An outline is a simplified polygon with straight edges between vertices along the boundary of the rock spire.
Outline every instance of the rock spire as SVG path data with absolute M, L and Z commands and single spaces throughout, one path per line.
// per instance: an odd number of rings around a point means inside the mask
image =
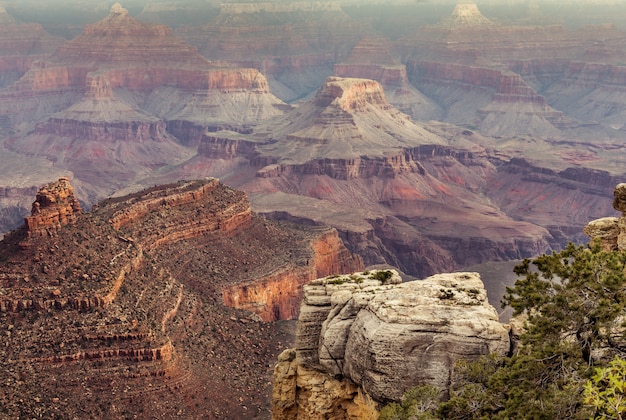
M 31 216 L 25 218 L 25 222 L 27 230 L 29 236 L 44 236 L 48 234 L 54 234 L 64 226 L 75 222 L 81 211 L 81 206 L 74 194 L 74 191 L 67 177 L 62 177 L 57 181 L 46 185 L 40 189 L 32 206 Z

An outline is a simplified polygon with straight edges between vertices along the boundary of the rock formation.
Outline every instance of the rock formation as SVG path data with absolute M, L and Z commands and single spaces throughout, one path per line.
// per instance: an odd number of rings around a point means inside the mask
M 49 184 L 41 188 L 37 194 L 36 199 L 32 206 L 31 216 L 25 219 L 26 229 L 29 236 L 42 236 L 48 234 L 54 234 L 64 226 L 75 222 L 81 211 L 80 204 L 74 194 L 74 190 L 70 184 L 68 178 L 61 178 L 57 181 Z
M 456 29 L 468 27 L 489 27 L 494 26 L 494 23 L 482 15 L 473 0 L 459 0 L 451 15 L 443 19 L 439 24 L 442 27 L 449 29 Z
M 610 251 L 618 250 L 622 251 L 626 250 L 626 184 L 620 183 L 615 187 L 614 192 L 613 208 L 622 213 L 621 217 L 606 217 L 594 220 L 588 223 L 584 229 L 584 233 L 590 237 L 591 241 L 598 240 L 602 246 L 603 250 Z
M 227 306 L 226 296 L 238 286 L 250 288 L 280 280 L 275 273 L 297 272 L 301 282 L 342 269 L 350 271 L 363 268 L 360 259 L 345 251 L 336 233 L 327 228 L 308 228 L 266 221 L 252 213 L 245 195 L 224 186 L 216 180 L 184 181 L 106 200 L 78 218 L 71 212 L 79 209 L 66 178 L 42 188 L 33 207 L 37 210 L 25 227 L 9 234 L 0 243 L 0 321 L 5 327 L 5 345 L 0 348 L 0 381 L 7 387 L 0 397 L 0 404 L 7 416 L 116 417 L 173 417 L 266 418 L 270 391 L 268 369 L 284 345 L 293 341 L 285 325 L 262 322 L 257 314 Z M 259 314 L 272 313 L 275 319 L 296 312 L 288 306 L 299 304 L 292 295 L 283 303 L 277 295 L 270 303 L 281 310 L 264 308 L 261 301 L 255 309 Z M 37 234 L 46 227 L 54 236 Z
M 261 71 L 269 78 L 273 94 L 286 101 L 297 100 L 315 91 L 333 71 L 332 65 L 347 55 L 363 34 L 367 32 L 364 26 L 344 13 L 338 2 L 297 1 L 288 3 L 272 2 L 246 2 L 222 4 L 220 14 L 202 27 L 179 28 L 176 33 L 183 39 L 199 48 L 200 53 L 212 60 L 218 59 L 230 61 L 246 67 L 251 66 Z
M 8 13 L 5 8 L 0 6 L 0 59 L 0 89 L 19 79 L 37 61 L 43 59 L 50 54 L 64 42 L 61 38 L 54 37 L 47 33 L 40 24 L 20 22 Z
M 352 251 L 361 254 L 367 264 L 388 263 L 419 277 L 484 261 L 527 257 L 581 238 L 581 226 L 611 210 L 606 195 L 623 174 L 623 91 L 624 34 L 619 25 L 567 26 L 514 26 L 495 4 L 483 9 L 484 17 L 470 1 L 437 10 L 434 4 L 403 2 L 305 2 L 227 3 L 217 16 L 219 4 L 212 0 L 197 7 L 215 7 L 215 15 L 202 27 L 177 24 L 176 39 L 168 26 L 144 24 L 118 5 L 49 57 L 40 59 L 20 80 L 0 92 L 1 186 L 26 193 L 51 179 L 69 176 L 84 207 L 121 189 L 124 193 L 172 181 L 215 176 L 249 193 L 254 209 L 279 219 L 334 226 Z M 21 223 L 31 204 L 22 197 L 0 198 L 0 216 Z M 399 18 L 411 24 L 390 33 L 379 29 L 374 37 L 368 27 L 379 28 L 391 8 L 408 11 Z M 146 7 L 146 12 L 164 10 L 182 16 L 194 7 L 191 1 L 175 11 L 171 1 L 159 0 Z M 368 78 L 352 84 L 336 76 L 324 82 L 331 72 Z M 302 103 L 287 106 L 269 93 L 270 86 L 274 92 Z M 444 122 L 415 123 L 400 110 L 422 119 L 438 117 Z M 16 157 L 20 171 L 8 170 L 6 156 Z M 235 290 L 231 296 L 250 306 L 242 290 Z M 4 223 L 3 232 L 17 225 Z M 24 173 L 37 172 L 25 182 Z M 253 287 L 249 295 L 264 294 Z
M 362 78 L 375 80 L 382 84 L 389 103 L 401 111 L 419 120 L 426 120 L 435 119 L 440 116 L 441 110 L 438 105 L 414 88 L 408 81 L 406 67 L 391 55 L 392 44 L 383 40 L 372 38 L 364 38 L 356 45 L 346 60 L 334 65 L 334 75 L 345 78 Z
M 443 391 L 448 389 L 455 362 L 460 359 L 471 360 L 488 353 L 506 354 L 510 347 L 508 327 L 499 323 L 496 311 L 487 301 L 483 285 L 477 273 L 458 273 L 437 275 L 421 281 L 401 283 L 396 272 L 389 270 L 358 273 L 348 276 L 338 276 L 319 279 L 305 286 L 305 296 L 299 315 L 295 353 L 283 353 L 275 371 L 275 389 L 273 399 L 273 418 L 327 418 L 356 418 L 349 414 L 340 415 L 339 411 L 373 406 L 361 403 L 371 398 L 376 402 L 399 401 L 406 390 L 419 384 L 433 385 Z M 338 392 L 331 397 L 318 385 L 335 381 L 342 377 L 344 393 Z M 344 399 L 349 400 L 345 403 L 337 404 Z
M 73 177 L 81 182 L 79 193 L 84 201 L 90 204 L 151 174 L 156 169 L 176 164 L 190 158 L 195 152 L 187 140 L 188 133 L 180 128 L 176 133 L 178 139 L 167 131 L 167 121 L 179 121 L 179 126 L 221 126 L 238 127 L 254 124 L 261 119 L 283 114 L 282 102 L 270 94 L 267 80 L 256 69 L 235 67 L 226 63 L 212 63 L 198 54 L 197 49 L 173 37 L 170 27 L 142 23 L 130 16 L 127 10 L 117 3 L 111 7 L 108 16 L 96 23 L 86 25 L 82 34 L 58 48 L 55 53 L 33 66 L 15 83 L 1 91 L 0 119 L 13 134 L 7 148 L 19 154 L 44 158 L 71 172 Z
M 458 265 L 494 259 L 505 259 L 533 255 L 546 249 L 548 237 L 543 229 L 510 220 L 491 205 L 475 195 L 486 177 L 497 172 L 488 159 L 486 150 L 471 141 L 474 133 L 458 129 L 448 132 L 416 123 L 390 105 L 380 84 L 374 80 L 331 77 L 312 99 L 270 124 L 260 124 L 249 134 L 220 131 L 204 136 L 200 150 L 210 162 L 222 162 L 225 156 L 250 162 L 256 173 L 251 173 L 251 165 L 228 167 L 225 179 L 234 179 L 239 187 L 252 193 L 252 201 L 259 211 L 276 217 L 336 226 L 353 251 L 364 256 L 366 264 L 389 263 L 413 275 L 426 276 L 442 270 L 451 270 Z M 457 237 L 449 237 L 452 230 Z

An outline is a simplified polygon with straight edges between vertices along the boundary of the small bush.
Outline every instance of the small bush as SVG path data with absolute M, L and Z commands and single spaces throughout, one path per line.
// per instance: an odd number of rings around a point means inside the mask
M 392 278 L 393 274 L 390 270 L 387 270 L 383 271 L 378 271 L 372 274 L 371 274 L 370 278 L 381 281 L 384 284 Z

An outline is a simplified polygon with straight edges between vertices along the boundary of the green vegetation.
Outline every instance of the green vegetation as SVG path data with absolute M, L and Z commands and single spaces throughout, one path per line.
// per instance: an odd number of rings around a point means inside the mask
M 381 417 L 387 419 L 431 418 L 460 419 L 626 419 L 626 345 L 626 252 L 602 251 L 598 243 L 587 247 L 569 244 L 563 251 L 541 256 L 533 260 L 526 260 L 514 269 L 519 277 L 514 286 L 507 288 L 502 305 L 513 308 L 515 315 L 525 320 L 524 327 L 512 354 L 506 357 L 486 356 L 475 362 L 461 362 L 457 364 L 449 399 L 423 412 L 417 417 L 408 412 L 403 402 L 381 412 Z M 447 290 L 442 289 L 442 299 L 447 296 Z M 387 412 L 393 412 L 392 417 L 382 417 Z
M 382 409 L 379 416 L 379 420 L 402 420 L 406 419 L 425 420 L 436 419 L 433 413 L 439 404 L 439 390 L 432 386 L 425 385 L 412 388 L 404 394 L 401 403 L 390 403 Z
M 595 418 L 608 419 L 622 419 L 626 418 L 626 361 L 617 357 L 605 368 L 597 368 L 596 373 L 591 380 L 587 381 L 584 391 L 584 402 L 592 406 L 596 409 Z
M 393 272 L 389 270 L 385 270 L 383 271 L 378 271 L 370 275 L 370 278 L 373 279 L 381 281 L 384 284 L 388 281 L 393 277 Z

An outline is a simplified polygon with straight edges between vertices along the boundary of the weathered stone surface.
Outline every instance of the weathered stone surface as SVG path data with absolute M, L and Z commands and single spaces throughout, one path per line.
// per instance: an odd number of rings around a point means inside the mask
M 346 379 L 337 379 L 325 373 L 299 365 L 296 359 L 296 351 L 292 349 L 287 349 L 280 355 L 274 373 L 274 387 L 272 397 L 272 420 L 290 420 L 294 419 L 305 420 L 374 420 L 378 418 L 377 404 L 355 384 L 351 381 Z
M 583 232 L 590 237 L 592 241 L 598 239 L 600 242 L 603 249 L 607 251 L 617 250 L 618 237 L 620 234 L 620 227 L 618 223 L 619 218 L 613 217 L 607 217 L 599 219 L 590 222 L 583 228 Z
M 626 213 L 626 183 L 620 183 L 615 187 L 614 191 L 613 208 L 618 211 L 621 211 L 622 213 Z
M 506 354 L 510 350 L 509 327 L 499 323 L 497 312 L 487 301 L 485 288 L 477 273 L 456 273 L 435 275 L 424 280 L 402 283 L 394 270 L 357 273 L 350 276 L 329 277 L 312 282 L 305 287 L 305 295 L 298 324 L 296 350 L 298 364 L 335 377 L 339 376 L 353 381 L 376 401 L 399 400 L 405 390 L 419 384 L 429 384 L 446 391 L 456 360 L 473 359 L 488 353 Z
M 608 251 L 615 250 L 626 251 L 626 183 L 619 183 L 615 188 L 613 194 L 613 208 L 618 211 L 622 212 L 622 216 L 618 218 L 616 217 L 607 217 L 591 221 L 584 227 L 584 233 L 592 238 L 591 240 L 599 239 L 603 249 Z
M 29 236 L 42 236 L 55 233 L 64 226 L 69 224 L 75 222 L 81 211 L 80 204 L 74 194 L 74 191 L 70 183 L 68 178 L 61 178 L 57 181 L 49 184 L 41 188 L 37 194 L 36 199 L 32 206 L 31 216 L 25 218 L 26 226 Z

